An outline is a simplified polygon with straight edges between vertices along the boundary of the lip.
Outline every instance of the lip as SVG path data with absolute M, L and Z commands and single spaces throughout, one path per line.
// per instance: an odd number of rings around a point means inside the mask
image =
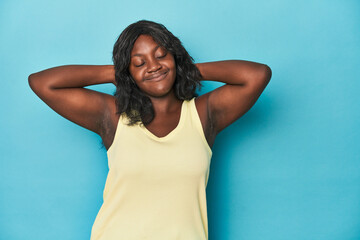
M 161 80 L 166 77 L 166 76 L 168 73 L 168 71 L 166 71 L 166 72 L 158 74 L 153 75 L 156 77 L 154 77 L 152 76 L 146 79 L 148 81 L 157 81 Z

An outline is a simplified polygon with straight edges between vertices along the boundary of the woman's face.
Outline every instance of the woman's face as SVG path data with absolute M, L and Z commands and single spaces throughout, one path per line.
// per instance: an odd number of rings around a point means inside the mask
M 163 96 L 171 92 L 176 76 L 176 67 L 173 55 L 155 42 L 151 36 L 147 35 L 140 35 L 135 42 L 131 54 L 129 69 L 131 75 L 140 89 L 146 94 L 155 97 Z

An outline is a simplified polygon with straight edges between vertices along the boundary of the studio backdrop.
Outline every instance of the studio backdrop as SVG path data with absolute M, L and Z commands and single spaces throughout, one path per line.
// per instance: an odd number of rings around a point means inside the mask
M 255 105 L 243 116 L 219 134 L 214 142 L 207 193 L 209 240 L 360 240 L 360 67 L 360 2 L 356 0 L 302 1 L 270 0 L 242 1 L 233 0 L 215 1 L 143 1 L 41 1 L 1 0 L 0 5 L 0 66 L 1 92 L 0 197 L 0 240 L 74 240 L 89 239 L 92 225 L 102 203 L 102 196 L 108 169 L 106 151 L 101 145 L 101 137 L 67 120 L 52 110 L 33 93 L 28 84 L 28 76 L 32 73 L 56 66 L 73 64 L 98 65 L 112 64 L 112 48 L 119 34 L 131 23 L 144 19 L 162 23 L 179 38 L 196 63 L 236 59 L 266 63 L 272 70 L 272 79 Z M 221 86 L 221 82 L 203 81 L 204 87 L 198 91 L 200 95 Z M 88 87 L 112 95 L 116 89 L 111 83 Z

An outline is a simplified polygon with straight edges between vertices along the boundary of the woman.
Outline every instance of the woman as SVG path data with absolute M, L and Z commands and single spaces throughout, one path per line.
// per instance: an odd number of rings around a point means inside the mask
M 271 77 L 271 69 L 266 65 L 249 61 L 233 60 L 194 64 L 192 59 L 179 40 L 161 24 L 144 20 L 129 25 L 121 34 L 114 45 L 113 54 L 114 65 L 68 65 L 51 68 L 29 75 L 29 84 L 33 91 L 50 107 L 65 118 L 100 135 L 108 155 L 109 170 L 103 195 L 104 201 L 92 227 L 91 240 L 127 239 L 178 239 L 191 240 L 208 239 L 208 228 L 206 202 L 206 192 L 212 148 L 216 135 L 247 112 L 254 104 L 267 85 Z M 200 96 L 195 93 L 196 88 L 201 86 L 200 80 L 220 81 L 227 84 Z M 114 96 L 84 88 L 85 86 L 113 82 L 117 88 Z

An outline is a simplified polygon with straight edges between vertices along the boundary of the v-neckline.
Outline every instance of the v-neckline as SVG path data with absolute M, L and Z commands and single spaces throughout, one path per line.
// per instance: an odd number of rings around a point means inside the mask
M 161 137 L 159 137 L 154 134 L 149 130 L 143 124 L 139 124 L 138 127 L 147 135 L 151 138 L 158 141 L 164 141 L 170 138 L 176 134 L 180 129 L 182 127 L 183 123 L 186 113 L 186 111 L 184 110 L 186 102 L 185 104 L 185 99 L 182 103 L 181 107 L 180 116 L 177 126 L 170 132 L 165 136 Z

